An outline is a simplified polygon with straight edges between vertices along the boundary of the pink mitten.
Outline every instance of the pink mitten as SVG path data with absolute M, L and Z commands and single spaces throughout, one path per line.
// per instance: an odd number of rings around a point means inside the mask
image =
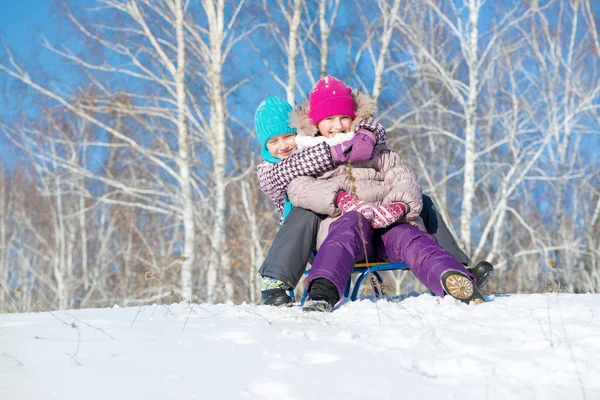
M 337 195 L 336 200 L 336 204 L 341 210 L 343 214 L 349 211 L 357 211 L 370 221 L 373 219 L 373 213 L 374 209 L 368 204 L 357 197 L 342 191 Z
M 401 219 L 405 215 L 406 211 L 406 206 L 401 203 L 390 203 L 386 204 L 383 204 L 373 208 L 373 216 L 372 227 L 376 229 L 386 227 Z

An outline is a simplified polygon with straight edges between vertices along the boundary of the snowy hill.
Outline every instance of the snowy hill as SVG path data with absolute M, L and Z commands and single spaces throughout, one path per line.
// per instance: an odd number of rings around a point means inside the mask
M 287 309 L 246 305 L 181 305 L 62 311 L 50 313 L 10 314 L 0 315 L 0 399 L 56 399 L 66 400 L 99 399 L 331 399 L 600 399 L 600 295 L 547 294 L 496 297 L 493 302 L 478 306 L 467 306 L 449 298 L 443 300 L 427 295 L 408 298 L 401 302 L 365 301 L 344 304 L 330 315 L 302 313 L 298 307 Z

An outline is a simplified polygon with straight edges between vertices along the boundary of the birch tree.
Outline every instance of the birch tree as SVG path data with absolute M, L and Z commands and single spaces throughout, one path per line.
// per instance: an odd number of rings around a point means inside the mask
M 376 97 L 381 111 L 376 115 L 388 130 L 388 143 L 420 177 L 424 187 L 475 263 L 483 258 L 495 263 L 497 273 L 491 289 L 514 291 L 570 290 L 575 292 L 600 291 L 598 231 L 600 224 L 599 163 L 593 152 L 600 136 L 600 51 L 596 3 L 585 0 L 553 0 L 545 2 L 413 1 L 266 0 L 259 2 L 228 2 L 224 0 L 98 0 L 96 9 L 66 8 L 66 16 L 81 38 L 81 45 L 71 49 L 41 40 L 45 48 L 64 58 L 72 80 L 62 81 L 28 68 L 8 49 L 0 61 L 0 78 L 19 82 L 30 91 L 23 94 L 35 110 L 0 123 L 0 128 L 24 156 L 25 164 L 5 180 L 14 183 L 0 187 L 0 279 L 12 279 L 8 294 L 0 290 L 0 310 L 28 310 L 202 299 L 206 301 L 258 301 L 257 270 L 278 227 L 272 205 L 261 192 L 252 173 L 257 156 L 251 120 L 260 98 L 277 86 L 291 103 L 298 101 L 321 76 L 330 73 Z M 403 273 L 394 280 L 396 292 L 419 286 Z
M 319 26 L 320 40 L 318 46 L 320 52 L 319 63 L 319 77 L 321 78 L 327 75 L 327 71 L 329 52 L 329 37 L 335 23 L 336 18 L 338 14 L 340 4 L 340 0 L 319 0 Z M 332 11 L 328 14 L 328 9 Z
M 340 0 L 293 0 L 286 2 L 279 0 L 262 0 L 262 10 L 268 23 L 266 29 L 272 39 L 271 46 L 259 49 L 255 46 L 257 52 L 262 53 L 263 62 L 272 77 L 285 91 L 287 101 L 293 105 L 297 102 L 297 92 L 302 98 L 307 95 L 306 87 L 315 85 L 316 81 L 327 74 L 328 60 L 330 53 L 329 47 L 330 35 L 335 24 L 340 5 Z M 275 54 L 270 50 L 273 46 L 279 51 Z
M 13 204 L 11 192 L 9 189 L 10 185 L 7 174 L 2 165 L 0 165 L 0 285 L 3 285 L 0 289 L 0 312 L 6 312 L 13 307 L 10 304 L 10 289 L 8 282 L 10 259 L 9 259 L 12 236 L 13 218 Z
M 177 63 L 174 76 L 177 102 L 177 118 L 178 140 L 179 147 L 177 161 L 179 169 L 183 208 L 182 216 L 184 229 L 184 259 L 182 263 L 181 278 L 182 296 L 191 301 L 193 297 L 192 278 L 192 267 L 195 263 L 195 229 L 195 220 L 193 210 L 193 202 L 191 168 L 190 141 L 188 134 L 186 115 L 186 61 L 184 15 L 182 0 L 175 0 L 174 8 L 177 43 Z
M 251 245 L 250 258 L 250 274 L 249 278 L 250 286 L 250 301 L 254 302 L 258 300 L 257 291 L 258 286 L 257 273 L 265 257 L 261 241 L 261 234 L 255 210 L 255 193 L 253 193 L 249 183 L 242 180 L 240 187 L 241 191 L 241 197 L 247 226 L 250 228 L 250 241 Z
M 142 154 L 148 162 L 154 163 L 162 169 L 168 177 L 179 183 L 179 191 L 171 194 L 175 204 L 167 207 L 174 211 L 179 208 L 185 234 L 183 254 L 188 261 L 194 259 L 194 218 L 190 218 L 191 197 L 187 132 L 185 125 L 185 110 L 179 109 L 185 101 L 185 52 L 183 36 L 182 6 L 180 1 L 164 3 L 164 8 L 157 8 L 149 2 L 107 0 L 101 2 L 106 8 L 127 15 L 134 24 L 134 28 L 105 25 L 99 27 L 100 31 L 89 30 L 84 24 L 69 12 L 70 19 L 84 35 L 128 60 L 132 64 L 132 69 L 119 66 L 114 67 L 104 63 L 95 64 L 76 55 L 68 50 L 60 50 L 46 41 L 46 47 L 92 73 L 114 73 L 155 84 L 166 96 L 158 96 L 151 99 L 131 92 L 128 97 L 142 101 L 149 100 L 147 105 L 139 106 L 100 99 L 94 102 L 74 104 L 68 96 L 41 83 L 37 82 L 10 57 L 10 65 L 0 64 L 0 69 L 13 77 L 22 81 L 96 127 L 104 129 L 118 141 L 117 146 L 129 146 L 132 151 Z M 113 127 L 108 120 L 103 120 L 101 115 L 108 113 L 115 109 L 129 115 L 146 115 L 154 118 L 158 116 L 178 126 L 179 135 L 175 150 L 167 148 L 165 152 L 159 152 L 148 149 L 142 138 L 136 140 Z M 139 5 L 145 5 L 163 16 L 176 14 L 173 22 L 177 36 L 176 46 L 177 62 L 167 55 L 173 47 L 164 45 L 164 41 L 156 37 Z M 181 291 L 187 299 L 192 297 L 191 262 L 183 262 L 182 269 Z M 122 42 L 112 42 L 109 35 L 102 35 L 102 30 L 109 32 L 128 32 L 130 40 Z M 155 102 L 174 105 L 176 117 L 172 116 L 168 108 L 150 106 Z M 141 195 L 148 194 L 147 188 L 125 188 Z M 158 65 L 141 58 L 147 52 L 152 54 Z M 138 40 L 146 40 L 148 47 L 142 47 Z M 105 84 L 95 81 L 98 87 L 106 90 Z M 123 186 L 120 182 L 109 182 L 116 187 Z M 175 160 L 176 169 L 166 160 Z M 176 206 L 181 200 L 183 207 Z M 115 96 L 109 93 L 109 98 Z
M 393 36 L 396 31 L 396 20 L 400 11 L 401 0 L 392 0 L 391 3 L 387 0 L 377 0 L 378 11 L 377 16 L 373 20 L 371 14 L 360 12 L 360 21 L 364 31 L 365 40 L 360 36 L 353 38 L 360 45 L 353 56 L 354 60 L 352 67 L 354 76 L 361 84 L 366 91 L 376 100 L 378 100 L 383 89 L 384 76 L 389 70 L 389 51 Z M 373 69 L 373 82 L 372 87 L 368 87 L 363 78 L 357 72 L 359 64 L 366 52 Z M 372 4 L 365 4 L 369 8 Z
M 210 105 L 210 129 L 212 133 L 210 139 L 210 145 L 213 162 L 214 200 L 214 212 L 213 231 L 211 236 L 212 248 L 209 260 L 207 274 L 207 299 L 213 300 L 216 294 L 218 271 L 219 267 L 223 268 L 225 273 L 221 275 L 225 281 L 226 289 L 226 299 L 231 301 L 232 293 L 232 286 L 226 282 L 229 266 L 227 260 L 223 255 L 226 231 L 226 203 L 225 194 L 226 144 L 225 127 L 226 113 L 225 94 L 222 85 L 222 69 L 225 62 L 228 49 L 223 47 L 226 36 L 224 21 L 225 4 L 223 0 L 214 1 L 204 0 L 203 5 L 208 18 L 209 54 L 209 59 L 205 61 L 208 74 L 208 81 Z M 234 15 L 232 22 L 236 21 Z
M 330 37 L 336 23 L 340 6 L 340 0 L 317 0 L 318 9 L 313 15 L 308 4 L 305 8 L 305 18 L 301 25 L 304 39 L 302 47 L 300 45 L 300 52 L 303 64 L 303 69 L 309 80 L 309 85 L 314 86 L 317 80 L 327 75 L 328 71 L 330 52 Z M 318 58 L 318 63 L 316 67 L 313 58 Z M 314 31 L 318 20 L 318 32 Z M 338 34 L 332 40 L 339 40 Z M 312 55 L 317 53 L 318 57 Z M 316 53 L 312 50 L 317 49 Z
M 247 78 L 229 87 L 225 86 L 223 80 L 223 69 L 237 43 L 248 37 L 257 29 L 262 28 L 262 23 L 246 28 L 237 27 L 245 2 L 237 2 L 230 13 L 224 0 L 203 0 L 202 4 L 207 20 L 207 29 L 189 22 L 187 28 L 192 36 L 192 50 L 203 69 L 208 101 L 210 105 L 210 119 L 207 124 L 201 116 L 201 110 L 198 101 L 193 102 L 194 113 L 189 113 L 197 117 L 192 123 L 199 129 L 198 137 L 205 141 L 210 151 L 212 160 L 212 190 L 213 228 L 209 238 L 212 250 L 209 256 L 206 279 L 206 299 L 215 300 L 217 295 L 217 286 L 225 287 L 224 300 L 232 301 L 233 289 L 229 281 L 230 267 L 225 245 L 226 231 L 226 188 L 231 179 L 226 176 L 226 155 L 227 147 L 226 128 L 228 120 L 227 98 L 245 83 Z M 219 276 L 222 280 L 221 285 L 216 282 Z
M 301 30 L 300 28 L 301 20 L 306 4 L 306 0 L 291 0 L 291 2 L 285 2 L 281 0 L 272 1 L 262 0 L 261 7 L 261 11 L 264 15 L 268 24 L 265 28 L 277 47 L 282 51 L 284 59 L 281 60 L 282 71 L 278 73 L 278 68 L 273 68 L 273 54 L 269 52 L 263 56 L 263 62 L 276 82 L 284 88 L 287 102 L 295 105 L 295 99 L 296 89 L 298 85 L 298 55 L 302 46 Z M 261 49 L 256 49 L 259 53 L 265 51 Z M 288 27 L 285 31 L 280 27 Z M 282 18 L 286 24 L 282 24 Z
M 422 34 L 415 28 L 414 21 L 398 17 L 396 21 L 399 32 L 409 40 L 415 51 L 428 65 L 427 71 L 431 79 L 437 81 L 452 98 L 460 108 L 460 115 L 463 120 L 462 134 L 458 135 L 445 129 L 436 128 L 436 133 L 454 139 L 463 149 L 463 158 L 461 167 L 462 181 L 460 224 L 460 236 L 463 247 L 468 254 L 473 254 L 472 234 L 473 204 L 476 188 L 475 174 L 477 158 L 489 149 L 477 149 L 478 115 L 478 100 L 483 86 L 482 77 L 486 66 L 490 64 L 491 51 L 505 32 L 525 18 L 530 12 L 526 10 L 517 15 L 517 8 L 510 10 L 502 20 L 488 32 L 480 33 L 479 18 L 483 3 L 479 0 L 463 1 L 459 6 L 454 7 L 454 2 L 442 10 L 437 2 L 427 1 L 424 6 L 434 15 L 434 20 L 443 27 L 443 31 L 453 39 L 450 45 L 456 45 L 457 49 L 452 56 L 458 56 L 465 66 L 466 72 L 463 77 L 443 52 L 434 52 Z M 480 41 L 483 35 L 487 39 L 483 45 Z M 480 47 L 484 48 L 480 54 Z

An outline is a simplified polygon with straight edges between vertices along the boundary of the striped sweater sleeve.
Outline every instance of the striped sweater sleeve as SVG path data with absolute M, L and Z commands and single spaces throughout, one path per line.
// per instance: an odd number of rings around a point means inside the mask
M 281 215 L 282 214 L 288 187 L 291 181 L 296 177 L 318 175 L 324 172 L 334 169 L 336 165 L 331 157 L 329 146 L 325 143 L 321 143 L 317 145 L 295 153 L 274 164 L 263 162 L 257 166 L 257 173 L 261 189 L 272 201 L 276 206 Z

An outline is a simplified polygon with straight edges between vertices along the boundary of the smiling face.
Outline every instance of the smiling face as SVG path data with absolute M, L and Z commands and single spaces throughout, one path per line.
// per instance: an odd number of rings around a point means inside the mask
M 322 120 L 317 124 L 317 128 L 322 135 L 328 138 L 332 137 L 339 133 L 347 133 L 350 131 L 352 124 L 352 118 L 346 115 L 333 115 Z
M 271 138 L 267 141 L 266 146 L 269 152 L 272 156 L 277 158 L 282 159 L 290 155 L 297 149 L 295 137 L 296 138 L 295 134 L 288 133 L 275 136 Z

